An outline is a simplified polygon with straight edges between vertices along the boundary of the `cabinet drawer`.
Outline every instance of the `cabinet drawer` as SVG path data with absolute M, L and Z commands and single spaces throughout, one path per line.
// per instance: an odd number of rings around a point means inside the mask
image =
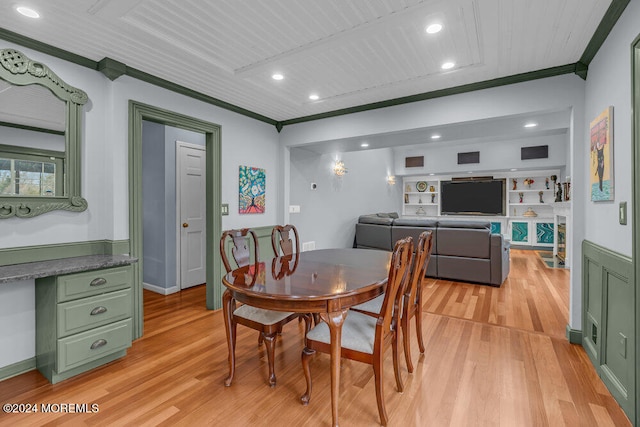
M 110 291 L 127 288 L 131 286 L 132 278 L 132 270 L 130 266 L 92 271 L 62 276 L 58 277 L 58 302 L 60 302 L 99 294 Z
M 131 346 L 132 336 L 132 323 L 131 319 L 126 319 L 121 321 L 64 338 L 58 340 L 57 345 L 58 354 L 57 367 L 57 372 L 60 373 L 108 355 L 109 354 L 125 349 Z
M 58 304 L 57 309 L 57 317 L 58 337 L 62 337 L 131 317 L 131 289 L 127 289 Z

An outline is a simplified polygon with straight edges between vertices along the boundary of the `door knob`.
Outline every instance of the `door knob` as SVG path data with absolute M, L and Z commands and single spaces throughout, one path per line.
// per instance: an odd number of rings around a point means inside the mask
M 185 222 L 185 223 L 182 224 L 183 228 L 187 228 L 189 225 L 189 224 Z

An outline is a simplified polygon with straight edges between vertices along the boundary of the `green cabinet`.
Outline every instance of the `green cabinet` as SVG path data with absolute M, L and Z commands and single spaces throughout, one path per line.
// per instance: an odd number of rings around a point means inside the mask
M 48 277 L 36 280 L 36 364 L 38 369 L 50 382 L 55 383 L 124 356 L 132 341 L 132 266 L 117 267 L 72 274 Z

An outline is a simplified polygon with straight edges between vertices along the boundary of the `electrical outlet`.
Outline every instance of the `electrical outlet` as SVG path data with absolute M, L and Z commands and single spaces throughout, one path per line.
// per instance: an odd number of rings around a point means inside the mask
M 290 205 L 289 208 L 289 213 L 300 213 L 300 205 Z

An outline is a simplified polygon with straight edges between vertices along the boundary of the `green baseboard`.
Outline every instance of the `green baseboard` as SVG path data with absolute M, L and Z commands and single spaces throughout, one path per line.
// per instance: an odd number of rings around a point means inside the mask
M 567 325 L 566 328 L 566 336 L 568 340 L 571 344 L 575 344 L 582 345 L 582 330 L 571 329 L 570 325 Z
M 22 361 L 6 366 L 0 368 L 0 381 L 22 374 L 30 371 L 36 369 L 36 358 L 34 357 L 29 359 Z
M 96 241 L 78 242 L 10 248 L 0 249 L 0 266 L 30 262 L 42 261 L 88 255 L 102 255 L 129 254 L 129 240 L 119 240 L 115 241 L 105 240 L 94 240 Z

